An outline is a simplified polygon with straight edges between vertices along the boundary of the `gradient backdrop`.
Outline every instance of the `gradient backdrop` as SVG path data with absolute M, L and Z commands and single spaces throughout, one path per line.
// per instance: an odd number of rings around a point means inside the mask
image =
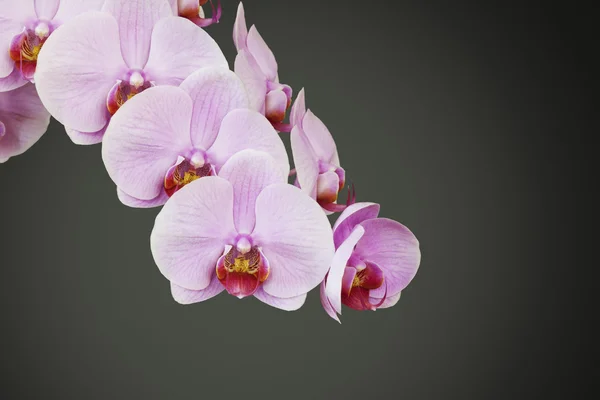
M 573 68 L 587 59 L 573 47 L 574 41 L 592 32 L 590 15 L 584 10 L 533 8 L 517 2 L 467 6 L 464 2 L 248 0 L 245 4 L 249 26 L 255 23 L 277 56 L 281 80 L 297 90 L 306 86 L 308 106 L 323 119 L 335 137 L 347 176 L 356 184 L 359 201 L 381 202 L 381 215 L 405 223 L 419 238 L 423 255 L 420 271 L 396 307 L 371 313 L 344 309 L 341 326 L 323 312 L 316 289 L 302 309 L 290 313 L 271 308 L 251 298 L 239 300 L 225 294 L 205 303 L 182 307 L 172 300 L 168 283 L 153 263 L 148 240 L 158 209 L 134 210 L 121 205 L 100 158 L 101 146 L 81 147 L 72 144 L 59 124 L 53 121 L 47 134 L 30 151 L 0 166 L 1 275 L 0 282 L 0 399 L 255 399 L 522 399 L 574 396 L 581 387 L 568 385 L 571 371 L 565 324 L 573 319 L 558 296 L 569 280 L 557 287 L 551 282 L 564 258 L 559 252 L 562 232 L 554 222 L 561 219 L 556 182 L 566 183 L 567 164 L 565 145 L 584 127 L 578 116 L 594 112 L 590 105 L 577 105 L 588 76 Z M 224 0 L 224 16 L 220 25 L 209 28 L 233 66 L 235 51 L 230 35 L 238 2 Z

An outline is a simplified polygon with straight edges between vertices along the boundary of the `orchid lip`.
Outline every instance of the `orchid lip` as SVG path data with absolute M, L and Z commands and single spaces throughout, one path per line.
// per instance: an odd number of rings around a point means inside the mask
M 385 283 L 383 270 L 373 263 L 361 261 L 354 266 L 346 266 L 342 280 L 342 302 L 348 307 L 359 310 L 374 310 L 383 304 L 387 295 L 387 286 L 382 300 L 377 304 L 371 304 L 369 300 L 371 290 L 377 289 Z
M 216 268 L 217 277 L 222 284 L 229 293 L 241 299 L 254 294 L 260 285 L 268 278 L 270 271 L 270 267 L 266 258 L 258 247 L 252 245 L 248 250 L 249 238 L 243 237 L 238 240 L 236 247 L 231 246 L 228 252 L 219 258 Z M 239 250 L 240 245 L 246 251 L 244 254 Z
M 164 189 L 169 197 L 188 184 L 202 177 L 215 175 L 214 169 L 211 164 L 204 162 L 199 166 L 200 161 L 197 156 L 194 161 L 194 155 L 200 154 L 197 151 L 190 159 L 179 155 L 175 164 L 167 170 L 164 180 Z
M 25 79 L 32 81 L 36 70 L 38 55 L 45 41 L 48 37 L 51 31 L 51 26 L 45 22 L 40 22 L 34 30 L 25 28 L 21 33 L 13 37 L 10 44 L 9 55 L 18 70 Z
M 121 80 L 117 80 L 114 86 L 112 87 L 107 96 L 107 108 L 110 114 L 113 115 L 117 112 L 122 105 L 134 96 L 153 86 L 152 82 L 145 79 L 143 73 L 140 71 L 133 71 L 129 73 L 128 81 Z

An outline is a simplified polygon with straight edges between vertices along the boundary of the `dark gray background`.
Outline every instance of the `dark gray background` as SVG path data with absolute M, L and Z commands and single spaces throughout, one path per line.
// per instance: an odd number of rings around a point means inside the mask
M 586 121 L 596 110 L 583 98 L 591 77 L 583 68 L 597 47 L 583 47 L 585 37 L 592 34 L 592 14 L 582 8 L 524 6 L 521 2 L 476 5 L 459 2 L 312 1 L 252 0 L 245 2 L 249 25 L 255 23 L 278 57 L 281 81 L 299 89 L 306 86 L 308 106 L 327 124 L 336 139 L 346 175 L 356 184 L 359 200 L 380 202 L 383 216 L 402 221 L 420 238 L 423 257 L 420 271 L 396 307 L 372 313 L 344 309 L 341 326 L 324 314 L 315 290 L 301 310 L 288 314 L 248 298 L 241 301 L 225 294 L 204 303 L 182 307 L 172 300 L 168 285 L 154 264 L 149 248 L 149 236 L 157 210 L 134 210 L 120 204 L 100 158 L 101 146 L 74 146 L 56 121 L 33 149 L 0 167 L 1 274 L 0 285 L 0 399 L 157 399 L 220 398 L 309 399 L 461 399 L 582 398 L 586 386 L 573 380 L 598 371 L 581 363 L 578 357 L 593 350 L 580 343 L 586 334 L 567 293 L 578 267 L 567 244 L 576 231 L 563 226 L 572 222 L 576 209 L 562 200 L 580 195 L 574 185 L 575 156 L 569 145 L 582 143 L 580 134 L 591 130 Z M 209 28 L 232 63 L 235 52 L 230 35 L 237 2 L 225 0 L 222 24 Z

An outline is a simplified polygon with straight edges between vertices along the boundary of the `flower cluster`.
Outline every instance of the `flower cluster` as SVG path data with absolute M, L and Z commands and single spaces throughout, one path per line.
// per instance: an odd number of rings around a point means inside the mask
M 237 52 L 233 72 L 218 45 L 203 28 L 219 22 L 222 12 L 221 3 L 207 0 L 0 0 L 0 46 L 6 46 L 0 58 L 0 163 L 29 149 L 45 133 L 51 116 L 61 123 L 74 143 L 84 145 L 102 143 L 102 159 L 122 203 L 131 207 L 162 207 L 151 234 L 151 252 L 160 271 L 170 281 L 173 298 L 182 305 L 204 301 L 224 291 L 240 298 L 251 296 L 283 311 L 301 308 L 309 291 L 320 285 L 323 308 L 336 321 L 343 305 L 360 311 L 393 306 L 417 272 L 420 261 L 419 242 L 407 228 L 395 221 L 379 217 L 379 204 L 357 202 L 353 185 L 344 204 L 337 201 L 346 185 L 346 171 L 342 168 L 335 143 L 327 127 L 306 105 L 304 88 L 294 98 L 291 86 L 280 83 L 276 58 L 255 27 L 247 28 L 243 7 L 240 3 L 232 36 Z M 288 154 L 279 134 L 289 134 L 294 167 L 291 171 Z M 327 216 L 340 212 L 332 229 Z

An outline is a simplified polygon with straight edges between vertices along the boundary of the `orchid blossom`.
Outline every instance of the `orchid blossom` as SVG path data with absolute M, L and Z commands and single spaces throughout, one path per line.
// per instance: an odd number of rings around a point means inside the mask
M 279 165 L 279 169 L 289 171 L 289 163 L 284 144 L 266 118 L 257 112 L 247 109 L 248 101 L 242 82 L 234 73 L 225 68 L 210 67 L 201 69 L 189 77 L 178 87 L 158 87 L 149 89 L 126 103 L 114 117 L 106 133 L 102 150 L 103 158 L 107 171 L 119 189 L 119 197 L 124 204 L 134 207 L 152 207 L 164 204 L 170 196 L 187 184 L 196 179 L 217 174 L 229 158 L 237 152 L 248 148 L 267 152 L 275 158 Z
M 8 91 L 24 85 L 28 82 L 32 82 L 36 68 L 38 55 L 45 42 L 55 29 L 76 15 L 86 11 L 99 10 L 105 0 L 0 0 L 0 47 L 4 48 L 0 57 L 0 91 Z
M 187 77 L 201 67 L 210 66 L 228 67 L 227 61 L 215 41 L 204 31 L 186 19 L 173 16 L 171 6 L 167 0 L 106 0 L 101 11 L 92 11 L 80 15 L 65 24 L 48 39 L 40 52 L 35 76 L 39 94 L 43 103 L 55 118 L 67 127 L 67 132 L 76 144 L 93 144 L 101 141 L 110 119 L 127 100 L 152 86 L 161 85 L 178 85 Z
M 320 204 L 326 212 L 330 213 L 344 210 L 346 206 L 354 202 L 354 194 L 349 193 L 348 200 L 346 205 L 337 204 L 338 194 L 345 185 L 345 170 L 341 168 L 337 148 L 332 136 L 323 122 L 310 111 L 306 110 L 304 88 L 299 93 L 290 114 L 290 120 L 293 127 L 290 138 L 297 179 L 296 184 Z
M 219 0 L 216 6 L 214 5 L 212 0 L 170 0 L 174 14 L 188 19 L 198 26 L 204 28 L 216 23 L 219 23 L 222 13 L 221 1 Z M 210 2 L 212 13 L 211 18 L 207 18 L 203 6 L 206 6 Z
M 334 225 L 333 232 L 336 251 L 331 263 L 331 267 L 326 278 L 321 285 L 321 302 L 328 315 L 339 322 L 337 314 L 341 314 L 341 304 L 357 310 L 374 310 L 393 306 L 398 302 L 401 292 L 411 281 L 417 273 L 421 257 L 418 240 L 404 225 L 392 220 L 378 217 L 380 206 L 374 203 L 357 203 L 348 207 L 340 216 Z
M 6 162 L 9 158 L 23 153 L 39 140 L 46 130 L 49 124 L 50 119 L 50 115 L 43 106 L 38 96 L 34 85 L 28 82 L 27 84 L 11 91 L 5 92 L 0 92 L 0 163 Z
M 233 38 L 238 54 L 235 60 L 235 71 L 245 84 L 250 98 L 250 107 L 266 116 L 278 130 L 285 130 L 282 123 L 285 118 L 286 112 L 291 105 L 292 91 L 290 86 L 279 83 L 277 62 L 271 50 L 265 42 L 254 25 L 248 30 L 246 25 L 243 4 L 240 2 L 234 27 Z
M 328 220 L 317 204 L 299 189 L 287 183 L 287 173 L 274 158 L 263 152 L 244 150 L 231 157 L 221 170 L 218 177 L 207 177 L 193 182 L 174 194 L 158 215 L 151 236 L 151 249 L 158 268 L 171 283 L 172 293 L 176 301 L 186 304 L 207 300 L 225 290 L 240 298 L 253 295 L 261 301 L 283 310 L 295 310 L 303 305 L 307 292 L 316 287 L 326 274 L 329 263 L 334 253 L 332 233 Z

